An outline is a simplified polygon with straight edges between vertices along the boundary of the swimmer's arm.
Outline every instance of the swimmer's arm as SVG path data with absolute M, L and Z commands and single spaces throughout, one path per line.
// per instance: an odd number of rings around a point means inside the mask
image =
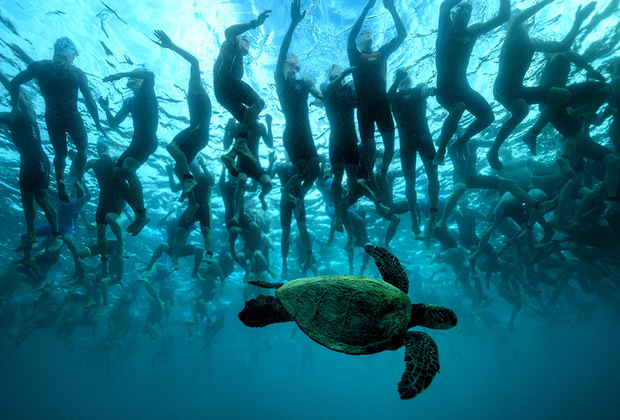
M 451 25 L 450 13 L 451 9 L 455 7 L 462 0 L 444 0 L 440 6 L 439 18 L 438 31 L 438 37 L 441 37 L 447 32 Z
M 352 74 L 355 69 L 355 66 L 351 66 L 341 72 L 341 74 L 324 88 L 325 95 L 323 96 L 327 97 L 335 87 L 337 87 L 341 85 L 344 78 L 351 74 Z
M 116 115 L 115 117 L 109 108 L 108 104 L 107 100 L 100 100 L 100 103 L 105 112 L 107 121 L 109 126 L 113 128 L 117 127 L 126 119 L 129 114 L 130 110 L 131 99 L 124 101 L 123 105 Z
M 498 27 L 509 20 L 510 16 L 510 0 L 500 0 L 500 6 L 498 15 L 485 22 L 478 23 L 470 26 L 470 29 L 478 35 L 486 33 Z
M 20 90 L 20 86 L 25 83 L 33 79 L 38 75 L 40 70 L 41 62 L 35 62 L 30 64 L 26 69 L 16 75 L 11 81 L 8 88 L 11 99 L 11 105 L 13 110 L 16 110 L 19 103 Z
M 283 85 L 285 81 L 285 76 L 284 71 L 288 53 L 294 31 L 296 27 L 306 14 L 306 10 L 302 13 L 299 8 L 299 2 L 294 1 L 291 8 L 291 22 L 285 35 L 280 49 L 275 72 L 275 78 L 276 86 L 279 90 Z
M 403 42 L 407 36 L 407 31 L 402 20 L 397 11 L 394 5 L 393 0 L 384 0 L 384 4 L 385 8 L 389 11 L 392 16 L 395 26 L 397 33 L 396 37 L 386 44 L 381 48 L 386 56 L 387 56 L 394 52 Z
M 268 16 L 271 10 L 266 10 L 259 15 L 256 19 L 250 22 L 246 23 L 233 25 L 229 27 L 225 30 L 225 34 L 226 40 L 234 43 L 238 43 L 236 37 L 246 32 L 251 29 L 255 29 L 262 25 Z
M 10 121 L 10 116 L 11 114 L 6 112 L 2 112 L 1 114 L 0 112 L 0 123 L 4 124 L 8 124 Z
M 274 147 L 273 141 L 272 122 L 273 119 L 270 114 L 266 114 L 266 119 L 267 127 L 264 126 L 266 125 L 260 124 L 261 137 L 263 138 L 263 141 L 267 147 L 272 148 Z
M 87 109 L 93 120 L 97 129 L 101 132 L 105 131 L 101 125 L 97 105 L 92 95 L 92 93 L 88 83 L 88 80 L 86 75 L 83 71 L 79 70 L 79 88 L 81 93 L 84 98 Z
M 606 81 L 605 77 L 599 72 L 592 67 L 585 59 L 585 58 L 576 52 L 571 50 L 561 54 L 565 56 L 576 66 L 585 70 L 590 78 L 596 79 L 602 82 Z
M 319 90 L 317 89 L 315 84 L 313 80 L 309 78 L 304 78 L 304 82 L 305 82 L 308 88 L 311 95 L 317 99 L 321 100 L 322 101 L 323 99 L 321 94 Z
M 174 175 L 174 170 L 172 165 L 167 165 L 166 168 L 168 176 L 169 181 L 169 185 L 172 192 L 177 192 L 181 191 L 182 187 L 181 183 L 176 181 L 176 179 Z
M 361 29 L 364 21 L 367 15 L 370 10 L 374 5 L 376 0 L 370 0 L 367 4 L 351 29 L 348 39 L 347 43 L 347 47 L 351 64 L 354 64 L 354 62 L 351 58 L 351 54 L 355 53 L 359 54 L 359 49 L 358 51 L 356 41 Z
M 532 17 L 539 11 L 551 3 L 556 0 L 543 0 L 524 10 L 514 17 L 510 25 L 513 26 L 517 26 L 525 22 Z
M 225 130 L 223 138 L 223 146 L 224 150 L 227 150 L 232 144 L 235 136 L 234 132 L 237 132 L 236 127 L 236 121 L 234 118 L 230 118 L 225 128 Z

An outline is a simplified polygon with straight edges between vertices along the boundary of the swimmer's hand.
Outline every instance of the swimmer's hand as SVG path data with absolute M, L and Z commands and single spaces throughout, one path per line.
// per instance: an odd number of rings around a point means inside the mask
M 353 70 L 354 72 L 356 68 L 354 65 L 343 70 L 342 73 L 345 77 L 353 73 Z
M 407 68 L 403 67 L 400 68 L 396 70 L 395 79 L 397 81 L 401 81 L 405 79 L 408 75 L 408 71 Z
M 159 41 L 160 42 L 154 41 L 155 43 L 163 48 L 167 48 L 169 49 L 173 48 L 175 44 L 173 43 L 169 37 L 164 31 L 160 30 L 156 30 L 155 29 L 154 34 L 159 40 Z
M 118 73 L 116 74 L 110 75 L 103 78 L 103 82 L 108 82 L 120 80 L 122 78 L 123 78 L 122 74 Z
M 265 119 L 267 124 L 270 125 L 272 124 L 273 118 L 270 114 L 266 114 Z
M 106 97 L 100 97 L 98 101 L 101 107 L 105 109 L 108 109 L 109 107 L 109 99 Z
M 593 1 L 583 8 L 579 7 L 576 13 L 575 17 L 576 21 L 583 22 L 594 10 L 596 6 L 596 3 L 597 2 Z
M 294 0 L 291 4 L 291 20 L 293 24 L 298 24 L 305 16 L 307 11 L 305 10 L 301 12 L 300 0 Z
M 271 10 L 265 10 L 257 17 L 256 22 L 256 27 L 262 26 L 269 15 L 270 12 L 271 14 Z
M 275 153 L 275 151 L 271 151 L 268 156 L 268 159 L 269 163 L 275 163 L 275 162 L 277 159 Z

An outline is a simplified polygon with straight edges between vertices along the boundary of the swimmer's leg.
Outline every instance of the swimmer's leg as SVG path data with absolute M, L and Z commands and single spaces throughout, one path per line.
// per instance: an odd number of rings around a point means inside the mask
M 449 113 L 443 124 L 439 140 L 439 144 L 437 154 L 433 160 L 433 164 L 440 165 L 444 163 L 447 145 L 454 134 L 456 133 L 460 119 L 465 110 L 465 104 L 462 102 L 456 102 L 450 106 Z
M 497 171 L 503 169 L 503 166 L 499 160 L 498 153 L 500 148 L 504 142 L 521 122 L 525 119 L 529 112 L 529 108 L 525 99 L 519 98 L 512 103 L 508 108 L 511 115 L 502 125 L 492 146 L 489 150 L 487 156 L 490 166 Z

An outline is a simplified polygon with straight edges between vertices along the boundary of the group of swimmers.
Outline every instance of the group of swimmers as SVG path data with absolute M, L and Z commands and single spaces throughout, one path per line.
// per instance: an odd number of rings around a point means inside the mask
M 554 302 L 574 277 L 585 292 L 595 291 L 609 300 L 614 286 L 615 251 L 620 233 L 618 130 L 619 61 L 610 64 L 611 82 L 571 49 L 583 23 L 595 9 L 594 1 L 576 12 L 573 27 L 560 41 L 545 41 L 528 36 L 534 14 L 554 0 L 541 0 L 529 8 L 511 13 L 510 0 L 501 0 L 498 14 L 488 21 L 469 24 L 473 6 L 468 1 L 444 0 L 440 6 L 436 48 L 437 86 L 415 85 L 407 68 L 397 69 L 391 86 L 387 81 L 387 60 L 407 38 L 407 31 L 392 0 L 382 0 L 393 20 L 397 36 L 376 50 L 371 30 L 361 28 L 377 0 L 369 0 L 350 32 L 347 44 L 349 68 L 331 65 L 320 89 L 310 78 L 299 78 L 300 61 L 289 49 L 295 30 L 306 14 L 298 0 L 291 2 L 291 21 L 282 41 L 275 70 L 275 87 L 285 121 L 282 141 L 286 157 L 279 163 L 272 151 L 267 169 L 260 164 L 259 141 L 273 149 L 272 116 L 266 115 L 266 125 L 258 122 L 266 101 L 244 80 L 244 58 L 251 45 L 245 33 L 264 25 L 271 11 L 264 11 L 251 21 L 228 27 L 213 69 L 213 90 L 217 102 L 231 114 L 223 138 L 222 170 L 218 184 L 201 153 L 210 140 L 211 99 L 200 75 L 199 59 L 173 42 L 163 30 L 154 31 L 155 42 L 191 63 L 187 95 L 189 126 L 175 136 L 166 147 L 175 162 L 168 169 L 170 185 L 187 205 L 182 214 L 167 221 L 167 239 L 158 246 L 139 279 L 155 300 L 147 332 L 169 311 L 174 294 L 166 292 L 166 274 L 178 270 L 180 257 L 194 256 L 193 276 L 200 291 L 193 300 L 189 333 L 215 294 L 214 278 L 226 279 L 236 263 L 245 269 L 246 279 L 278 276 L 271 264 L 269 227 L 244 212 L 245 193 L 260 188 L 259 199 L 263 211 L 275 177 L 280 177 L 280 200 L 282 279 L 289 278 L 288 260 L 292 218 L 297 219 L 301 274 L 319 273 L 321 264 L 312 248 L 317 242 L 308 229 L 304 199 L 315 184 L 325 199 L 327 213 L 332 219 L 330 238 L 346 229 L 350 270 L 353 274 L 353 250 L 370 242 L 363 213 L 356 204 L 364 196 L 371 201 L 378 218 L 388 221 L 383 245 L 389 246 L 397 231 L 401 214 L 410 213 L 412 237 L 430 246 L 437 240 L 442 248 L 434 259 L 451 266 L 465 296 L 477 307 L 491 303 L 479 274 L 485 274 L 487 289 L 497 272 L 497 293 L 514 307 L 511 324 L 522 305 L 522 290 L 532 296 L 546 312 L 548 304 L 541 299 L 540 283 L 546 283 L 555 290 Z M 107 97 L 98 100 L 110 128 L 115 128 L 131 115 L 134 131 L 128 148 L 116 160 L 110 156 L 110 142 L 84 72 L 72 64 L 79 51 L 68 37 L 56 40 L 53 60 L 33 61 L 10 81 L 4 74 L 0 80 L 10 93 L 12 111 L 1 116 L 21 157 L 20 189 L 27 228 L 19 247 L 24 256 L 15 261 L 37 289 L 46 290 L 45 275 L 66 243 L 75 262 L 76 280 L 84 285 L 86 310 L 107 303 L 109 285 L 118 284 L 128 288 L 127 301 L 135 300 L 135 291 L 123 280 L 124 236 L 118 219 L 128 203 L 134 214 L 125 232 L 136 237 L 149 222 L 141 181 L 136 172 L 158 148 L 159 113 L 154 73 L 145 67 L 106 76 L 105 83 L 125 79 L 132 94 L 117 112 L 112 112 Z M 467 69 L 476 39 L 508 22 L 493 93 L 509 114 L 489 146 L 488 164 L 503 176 L 478 174 L 476 151 L 484 143 L 474 138 L 489 129 L 496 118 L 488 101 L 468 84 Z M 555 163 L 544 164 L 529 158 L 511 159 L 501 145 L 527 116 L 531 104 L 540 104 L 539 115 L 522 138 L 532 155 L 537 155 L 537 136 L 550 124 L 563 136 Z M 53 164 L 60 206 L 58 211 L 49 203 L 48 192 L 50 167 L 30 100 L 19 86 L 35 78 L 45 102 L 45 120 L 54 155 Z M 92 169 L 100 189 L 96 217 L 97 240 L 92 244 L 77 244 L 74 237 L 77 216 L 90 196 L 83 174 Z M 329 163 L 323 162 L 314 142 L 309 115 L 309 95 L 322 102 L 330 125 Z M 229 249 L 215 256 L 210 195 L 216 187 L 224 203 Z M 96 159 L 88 160 L 88 137 L 77 105 L 79 90 L 100 135 Z M 435 147 L 426 117 L 426 100 L 432 95 L 448 112 Z M 494 208 L 469 207 L 463 197 L 471 189 L 495 190 L 501 196 Z M 547 53 L 547 61 L 538 87 L 523 86 L 536 51 Z M 45 213 L 50 238 L 37 254 L 32 249 L 42 231 L 35 229 L 35 200 Z M 454 187 L 447 199 L 440 199 L 439 167 L 450 155 Z M 609 139 L 615 149 L 603 146 L 590 137 L 590 127 L 611 116 Z M 419 200 L 416 191 L 416 153 L 420 154 L 428 182 L 426 200 Z M 398 171 L 405 178 L 405 200 L 397 201 L 392 192 Z M 587 71 L 587 82 L 568 84 L 572 64 Z M 75 147 L 69 183 L 65 180 L 68 134 Z M 203 246 L 187 244 L 195 222 L 199 222 Z M 392 171 L 397 128 L 402 170 Z M 496 230 L 506 237 L 498 250 L 489 241 Z M 479 238 L 475 220 L 481 217 L 491 223 Z M 458 125 L 465 110 L 473 115 L 473 121 L 461 130 Z M 83 259 L 100 255 L 100 268 L 92 269 Z M 376 151 L 375 125 L 383 142 L 383 152 Z M 600 116 L 596 112 L 607 102 L 606 112 Z M 160 259 L 165 252 L 171 257 L 167 263 Z M 115 240 L 107 240 L 108 225 Z M 555 208 L 554 218 L 545 216 Z

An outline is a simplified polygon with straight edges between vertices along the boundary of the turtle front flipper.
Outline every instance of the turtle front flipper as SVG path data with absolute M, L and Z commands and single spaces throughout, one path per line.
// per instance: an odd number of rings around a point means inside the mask
M 440 369 L 438 354 L 438 349 L 436 344 L 428 334 L 421 332 L 406 332 L 404 337 L 405 353 L 405 361 L 406 367 L 398 386 L 398 390 L 401 399 L 409 399 L 414 397 L 428 387 L 436 374 Z
M 409 281 L 406 274 L 399 261 L 395 256 L 385 249 L 374 245 L 365 245 L 365 251 L 374 258 L 377 267 L 383 279 L 383 280 L 396 287 L 405 293 L 408 293 Z
M 270 324 L 293 321 L 293 319 L 276 297 L 263 295 L 259 295 L 257 298 L 247 301 L 243 310 L 238 315 L 239 319 L 248 327 L 263 327 Z

